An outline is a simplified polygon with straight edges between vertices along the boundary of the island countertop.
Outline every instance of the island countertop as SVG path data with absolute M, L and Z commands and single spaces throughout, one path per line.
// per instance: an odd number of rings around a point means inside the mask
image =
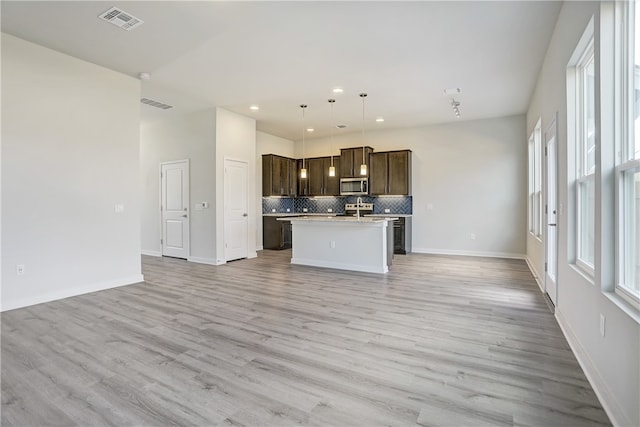
M 312 216 L 300 216 L 279 218 L 276 220 L 287 221 L 307 221 L 318 222 L 341 223 L 356 224 L 360 223 L 365 224 L 371 224 L 382 223 L 399 219 L 396 217 L 368 217 L 362 216 L 358 218 L 354 216 L 339 216 L 316 215 Z

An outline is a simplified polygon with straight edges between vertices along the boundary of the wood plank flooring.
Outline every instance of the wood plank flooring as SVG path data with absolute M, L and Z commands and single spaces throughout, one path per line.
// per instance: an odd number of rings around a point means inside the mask
M 395 257 L 391 272 L 387 276 L 290 265 L 290 251 L 262 251 L 258 258 L 215 267 L 167 258 L 142 257 L 146 282 L 2 313 L 1 339 L 2 426 L 216 426 L 277 426 L 300 425 L 327 426 L 463 426 L 560 426 L 610 425 L 608 420 L 523 261 L 413 254 Z

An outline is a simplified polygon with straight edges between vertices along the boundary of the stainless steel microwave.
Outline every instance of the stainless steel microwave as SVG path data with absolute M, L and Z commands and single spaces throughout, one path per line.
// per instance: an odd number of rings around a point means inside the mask
M 368 178 L 364 177 L 365 178 L 342 178 L 340 181 L 340 195 L 368 195 Z

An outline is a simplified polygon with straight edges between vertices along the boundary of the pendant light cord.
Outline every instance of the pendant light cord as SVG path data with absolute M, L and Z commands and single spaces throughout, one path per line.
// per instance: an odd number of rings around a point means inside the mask
M 365 163 L 365 141 L 364 136 L 365 116 L 365 97 L 367 97 L 367 93 L 360 93 L 359 97 L 360 96 L 362 100 L 362 142 L 363 144 L 362 161 L 363 166 Z
M 303 150 L 302 169 L 306 168 L 305 167 L 305 119 L 305 110 L 308 106 L 304 104 L 301 104 L 300 106 L 302 110 L 302 125 L 303 123 L 302 130 L 302 138 Z
M 333 159 L 334 135 L 334 107 L 335 99 L 329 99 L 328 102 L 330 103 L 331 107 L 331 159 L 331 167 L 335 166 L 334 165 Z

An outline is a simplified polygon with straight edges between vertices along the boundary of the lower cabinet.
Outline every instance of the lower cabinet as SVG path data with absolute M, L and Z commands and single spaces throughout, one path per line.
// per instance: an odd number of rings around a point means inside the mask
M 292 238 L 291 225 L 291 221 L 279 221 L 276 216 L 263 216 L 263 249 L 273 249 L 278 250 L 291 248 Z
M 400 217 L 394 221 L 394 254 L 406 254 L 411 252 L 411 223 L 412 217 Z

